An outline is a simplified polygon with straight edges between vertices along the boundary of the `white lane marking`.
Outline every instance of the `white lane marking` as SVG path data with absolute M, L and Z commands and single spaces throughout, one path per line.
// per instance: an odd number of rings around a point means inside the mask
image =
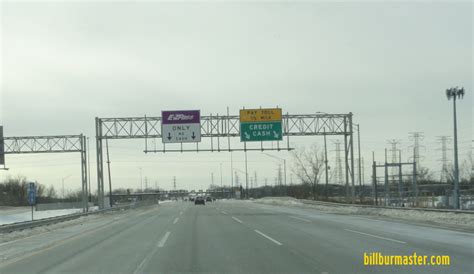
M 178 217 L 174 219 L 173 224 L 176 224 L 178 222 L 179 218 L 180 217 Z
M 142 272 L 141 270 L 145 264 L 149 259 L 149 256 L 148 256 L 144 258 L 140 264 L 139 264 L 134 272 L 134 274 L 137 274 Z
M 343 229 L 346 231 L 347 231 L 364 235 L 376 238 L 381 239 L 398 243 L 405 244 L 407 243 L 405 242 L 389 238 L 384 237 L 371 234 L 366 233 L 353 230 L 347 229 Z
M 233 216 L 232 215 L 232 219 L 234 219 L 236 221 L 240 223 L 242 223 L 244 222 L 239 219 Z
M 291 218 L 307 222 L 311 222 L 311 220 L 306 219 L 294 216 L 288 216 Z
M 147 254 L 149 255 L 145 257 L 137 267 L 134 272 L 134 274 L 142 273 L 143 272 L 142 270 L 143 268 L 154 255 L 157 251 L 159 247 L 160 248 L 163 247 L 170 234 L 169 230 L 164 236 L 157 244 L 154 248 L 151 253 Z
M 221 213 L 227 215 L 228 213 L 224 211 L 221 211 Z
M 254 231 L 262 236 L 275 243 L 276 244 L 281 246 L 283 244 L 281 243 L 267 235 L 263 233 L 258 230 L 255 229 Z
M 169 230 L 160 241 L 159 240 L 158 247 L 160 247 L 160 248 L 164 246 L 171 232 Z

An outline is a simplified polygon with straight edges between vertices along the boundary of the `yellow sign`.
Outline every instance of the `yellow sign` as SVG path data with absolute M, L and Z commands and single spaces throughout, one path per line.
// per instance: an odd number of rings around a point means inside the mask
M 260 122 L 277 121 L 281 121 L 282 119 L 282 110 L 279 108 L 274 108 L 270 109 L 246 109 L 240 110 L 240 122 Z

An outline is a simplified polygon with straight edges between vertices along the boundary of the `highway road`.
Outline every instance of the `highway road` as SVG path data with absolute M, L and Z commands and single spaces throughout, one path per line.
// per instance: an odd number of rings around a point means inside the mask
M 14 255 L 0 261 L 0 273 L 192 273 L 389 273 L 474 273 L 474 238 L 472 233 L 448 230 L 441 228 L 410 224 L 365 217 L 323 213 L 315 210 L 266 205 L 243 201 L 219 201 L 202 206 L 180 201 L 132 210 L 78 224 L 8 243 L 1 244 L 0 249 L 6 254 Z M 450 255 L 450 266 L 364 266 L 364 253 L 379 252 L 386 255 L 410 255 L 414 252 L 421 255 Z M 40 248 L 27 250 L 29 246 L 40 245 Z

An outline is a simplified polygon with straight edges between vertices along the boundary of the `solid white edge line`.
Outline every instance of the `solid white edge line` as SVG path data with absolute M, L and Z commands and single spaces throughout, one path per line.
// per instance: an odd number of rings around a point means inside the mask
M 224 211 L 221 211 L 221 213 L 227 215 L 228 213 Z
M 233 216 L 232 215 L 232 219 L 234 219 L 236 221 L 240 223 L 242 223 L 244 222 L 239 219 Z
M 158 244 L 158 248 L 159 246 L 160 248 L 164 246 L 171 232 L 169 230 L 160 241 Z
M 347 231 L 360 234 L 376 238 L 381 239 L 398 243 L 405 244 L 407 243 L 405 242 L 393 239 L 380 236 L 366 233 L 353 230 L 347 229 L 343 229 L 346 231 Z
M 294 216 L 288 216 L 291 218 L 307 222 L 311 222 L 311 220 L 306 219 Z
M 180 217 L 176 217 L 173 222 L 173 224 L 176 224 L 178 222 L 179 218 Z
M 255 229 L 254 231 L 262 236 L 275 243 L 276 244 L 281 246 L 283 244 L 281 243 L 267 235 L 263 233 L 258 230 Z

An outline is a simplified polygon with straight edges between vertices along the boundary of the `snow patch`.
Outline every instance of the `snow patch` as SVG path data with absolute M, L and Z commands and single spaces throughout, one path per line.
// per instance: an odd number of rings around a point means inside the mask
M 459 225 L 474 229 L 474 214 L 466 214 L 450 212 L 438 212 L 411 210 L 376 208 L 371 208 L 351 206 L 336 206 L 326 205 L 306 204 L 301 201 L 291 197 L 271 197 L 255 200 L 253 202 L 271 205 L 306 208 L 319 210 L 323 212 L 353 215 L 363 215 L 389 217 L 389 218 L 409 220 L 450 225 Z
M 14 223 L 18 222 L 31 221 L 31 209 L 23 207 L 22 208 L 12 212 L 11 210 L 0 211 L 0 225 Z M 34 210 L 33 215 L 34 220 L 36 220 L 53 217 L 66 215 L 76 213 L 82 212 L 82 209 L 61 209 L 57 210 L 35 211 Z M 92 207 L 88 210 L 93 211 L 97 210 L 97 207 Z

